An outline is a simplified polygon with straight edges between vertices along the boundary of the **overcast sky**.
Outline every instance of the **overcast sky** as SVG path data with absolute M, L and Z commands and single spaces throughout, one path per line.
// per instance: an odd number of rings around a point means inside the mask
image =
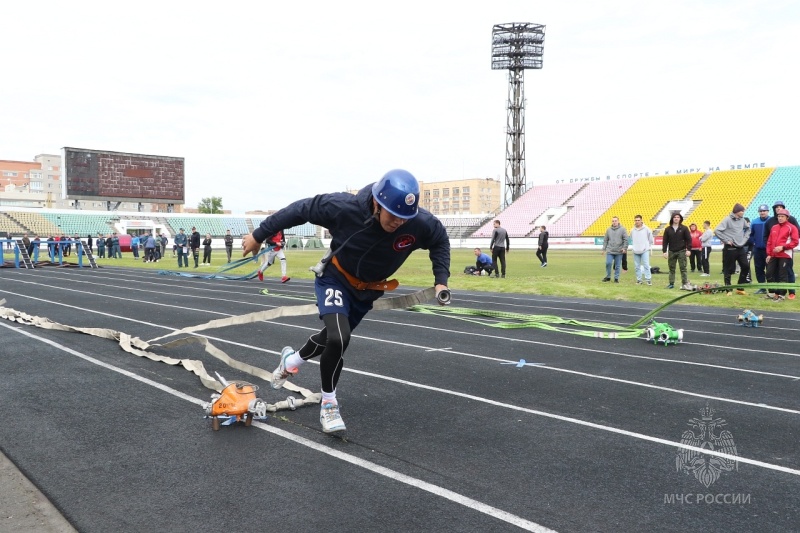
M 508 72 L 490 70 L 491 28 L 498 23 L 529 22 L 547 25 L 543 69 L 525 72 L 527 185 L 590 177 L 756 163 L 779 166 L 800 164 L 800 72 L 800 2 L 787 0 L 740 0 L 652 2 L 637 0 L 412 1 L 396 2 L 250 2 L 162 1 L 110 2 L 27 0 L 0 3 L 0 64 L 4 74 L 0 89 L 0 159 L 31 161 L 39 153 L 59 153 L 63 146 L 184 157 L 186 161 L 186 204 L 193 207 L 205 196 L 222 196 L 224 207 L 238 213 L 254 209 L 277 209 L 300 197 L 364 186 L 392 168 L 405 168 L 424 181 L 484 177 L 504 180 Z

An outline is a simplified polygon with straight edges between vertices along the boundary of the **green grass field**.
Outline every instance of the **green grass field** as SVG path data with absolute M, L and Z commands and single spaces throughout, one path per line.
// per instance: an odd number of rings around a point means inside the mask
M 473 249 L 453 249 L 451 253 L 451 276 L 449 285 L 456 298 L 459 290 L 485 291 L 642 302 L 663 303 L 687 292 L 676 289 L 666 289 L 668 274 L 653 274 L 653 286 L 636 285 L 633 270 L 633 256 L 629 253 L 629 272 L 621 274 L 619 284 L 600 282 L 605 275 L 605 260 L 600 251 L 550 250 L 548 254 L 548 267 L 541 268 L 533 250 L 512 250 L 507 257 L 507 274 L 505 279 L 463 275 L 464 267 L 474 264 Z M 714 306 L 728 308 L 777 308 L 794 311 L 797 307 L 796 301 L 770 302 L 748 290 L 748 295 L 700 294 L 681 300 L 681 304 Z M 403 286 L 432 286 L 433 278 L 427 252 L 420 249 L 412 255 L 395 276 Z M 304 251 L 288 250 L 286 254 L 288 263 L 288 275 L 295 279 L 314 279 L 308 268 L 317 263 L 323 251 Z M 126 253 L 123 260 L 100 259 L 99 265 L 134 267 L 151 270 L 177 270 L 177 261 L 168 249 L 167 256 L 158 263 L 145 263 L 134 261 L 130 253 Z M 711 277 L 703 277 L 689 272 L 690 282 L 699 285 L 706 282 L 722 284 L 720 252 L 711 254 Z M 213 266 L 183 269 L 182 272 L 207 274 L 217 272 L 226 260 L 223 250 L 214 250 L 212 257 Z M 651 266 L 659 266 L 663 272 L 668 272 L 667 261 L 656 252 L 651 258 Z M 229 273 L 236 276 L 251 273 L 257 266 L 248 264 Z M 280 267 L 276 263 L 264 273 L 267 278 L 280 277 Z M 680 283 L 679 271 L 675 280 Z

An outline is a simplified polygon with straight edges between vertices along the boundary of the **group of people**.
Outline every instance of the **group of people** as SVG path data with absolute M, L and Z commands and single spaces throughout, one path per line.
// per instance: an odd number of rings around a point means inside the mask
M 119 236 L 115 231 L 114 233 L 105 235 L 98 233 L 95 242 L 97 249 L 97 258 L 103 258 L 121 259 L 123 258 L 120 245 Z M 89 235 L 87 241 L 87 246 L 92 254 L 93 252 L 91 235 Z
M 780 200 L 773 204 L 773 217 L 767 204 L 759 205 L 759 218 L 751 223 L 744 215 L 745 207 L 737 202 L 729 213 L 712 232 L 710 221 L 703 221 L 704 230 L 700 232 L 694 222 L 687 227 L 681 212 L 674 212 L 662 238 L 662 252 L 669 269 L 668 289 L 674 288 L 678 269 L 681 276 L 681 289 L 692 290 L 688 270 L 700 272 L 700 276 L 710 276 L 709 258 L 711 253 L 711 240 L 715 235 L 722 244 L 722 272 L 725 286 L 730 286 L 733 274 L 739 272 L 738 285 L 751 283 L 751 257 L 753 261 L 757 282 L 783 282 L 794 283 L 793 251 L 798 245 L 799 225 Z M 642 215 L 635 215 L 633 228 L 629 234 L 617 217 L 612 217 L 612 222 L 604 237 L 602 252 L 606 257 L 606 275 L 602 281 L 611 281 L 612 269 L 615 283 L 619 283 L 620 269 L 627 270 L 623 263 L 629 248 L 632 248 L 637 284 L 652 284 L 649 256 L 654 242 L 653 232 L 643 223 Z M 762 289 L 756 292 L 777 300 L 784 298 L 787 291 L 779 288 L 773 292 Z M 788 298 L 795 299 L 795 291 L 790 289 Z M 737 288 L 738 293 L 747 294 L 742 288 Z
M 344 432 L 345 427 L 337 397 L 337 387 L 353 332 L 380 297 L 398 286 L 397 280 L 388 280 L 416 249 L 429 250 L 435 291 L 439 294 L 449 290 L 450 241 L 442 223 L 419 205 L 420 186 L 414 176 L 405 170 L 395 169 L 353 195 L 347 193 L 323 194 L 297 201 L 271 215 L 241 241 L 243 256 L 258 254 L 265 245 L 271 247 L 262 257 L 259 279 L 276 258 L 280 260 L 283 282 L 287 281 L 283 229 L 311 222 L 329 229 L 332 238 L 329 250 L 314 269 L 317 308 L 324 327 L 308 338 L 298 351 L 286 345 L 281 351 L 278 364 L 272 375 L 272 387 L 278 389 L 310 359 L 319 358 L 321 389 L 320 422 L 325 433 Z M 711 237 L 715 234 L 723 244 L 723 273 L 728 286 L 738 264 L 740 271 L 739 284 L 744 283 L 750 270 L 748 248 L 752 247 L 757 280 L 793 282 L 792 253 L 798 242 L 798 223 L 781 202 L 775 202 L 771 219 L 767 205 L 760 206 L 758 220 L 751 224 L 744 219 L 744 207 L 737 203 L 712 234 L 708 220 L 701 234 L 693 223 L 687 228 L 680 213 L 674 213 L 663 237 L 662 250 L 670 269 L 669 289 L 674 287 L 677 264 L 684 287 L 688 285 L 687 262 L 707 276 Z M 653 233 L 636 214 L 630 234 L 615 216 L 605 235 L 602 251 L 606 258 L 606 281 L 610 281 L 612 265 L 617 283 L 628 249 L 632 248 L 637 282 L 651 284 L 649 258 L 654 242 Z M 476 270 L 498 277 L 506 277 L 505 255 L 509 252 L 509 236 L 496 219 L 490 245 L 492 257 L 475 247 Z M 181 228 L 174 241 L 179 264 L 188 267 L 188 253 L 191 249 L 196 268 L 201 244 L 200 235 L 193 226 L 190 237 Z M 542 268 L 547 266 L 548 232 L 541 225 L 536 254 Z M 206 234 L 203 263 L 210 264 L 211 236 Z M 229 262 L 233 239 L 229 230 L 224 238 Z M 145 242 L 145 250 L 154 238 L 151 234 Z M 774 290 L 775 297 L 782 297 L 781 291 Z
M 199 268 L 199 257 L 201 242 L 201 236 L 195 227 L 191 227 L 191 234 L 187 235 L 184 228 L 180 228 L 174 239 L 174 249 L 176 252 L 178 264 L 178 268 L 188 268 L 189 264 L 188 258 L 191 251 L 194 262 L 194 268 Z M 210 265 L 211 255 L 211 242 L 210 235 L 207 235 L 208 245 L 207 261 Z M 205 256 L 203 264 L 205 267 L 206 261 Z
M 491 258 L 479 248 L 474 248 L 474 253 L 476 257 L 476 262 L 474 267 L 467 267 L 466 272 L 475 275 L 481 275 L 485 274 L 491 276 L 493 273 L 495 278 L 506 278 L 506 254 L 510 252 L 510 241 L 507 231 L 501 226 L 501 220 L 493 220 L 494 227 L 489 246 L 492 253 Z
M 58 261 L 60 257 L 68 257 L 72 255 L 73 244 L 78 250 L 77 243 L 81 243 L 81 239 L 77 233 L 74 237 L 68 236 L 49 236 L 46 241 L 42 241 L 40 237 L 36 235 L 31 239 L 25 231 L 22 240 L 25 248 L 29 256 L 34 263 L 39 261 L 40 248 L 42 244 L 46 245 L 49 259 L 52 263 Z
M 773 203 L 771 216 L 768 204 L 759 205 L 759 216 L 752 223 L 744 217 L 744 208 L 739 203 L 734 206 L 733 213 L 722 222 L 715 232 L 717 236 L 723 244 L 723 272 L 726 286 L 738 267 L 739 274 L 738 285 L 751 282 L 750 265 L 751 258 L 757 282 L 794 283 L 793 252 L 800 242 L 800 225 L 780 199 Z M 771 292 L 761 288 L 757 293 L 764 293 L 767 297 L 780 300 L 786 297 L 787 289 L 776 289 Z M 796 299 L 795 290 L 788 290 L 788 299 Z M 747 236 L 743 239 L 738 232 L 739 227 Z

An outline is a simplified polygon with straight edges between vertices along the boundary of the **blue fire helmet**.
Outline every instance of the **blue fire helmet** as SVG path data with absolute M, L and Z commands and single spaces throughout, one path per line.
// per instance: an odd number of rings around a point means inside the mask
M 372 192 L 373 196 L 380 206 L 396 217 L 404 219 L 414 218 L 418 213 L 418 207 L 420 188 L 416 179 L 410 172 L 400 169 L 389 170 L 378 182 L 373 185 Z
M 783 201 L 781 200 L 776 200 L 773 204 L 773 208 L 776 207 L 785 207 L 785 205 Z

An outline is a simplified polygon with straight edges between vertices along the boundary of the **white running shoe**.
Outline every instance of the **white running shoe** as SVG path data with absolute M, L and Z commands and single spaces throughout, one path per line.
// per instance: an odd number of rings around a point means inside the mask
M 320 416 L 320 420 L 324 433 L 332 433 L 347 430 L 340 414 L 338 404 L 328 401 L 321 406 Z
M 289 377 L 298 373 L 299 368 L 290 368 L 286 366 L 286 359 L 295 352 L 291 347 L 287 346 L 282 349 L 279 366 L 273 372 L 271 385 L 273 389 L 280 389 L 282 387 Z

